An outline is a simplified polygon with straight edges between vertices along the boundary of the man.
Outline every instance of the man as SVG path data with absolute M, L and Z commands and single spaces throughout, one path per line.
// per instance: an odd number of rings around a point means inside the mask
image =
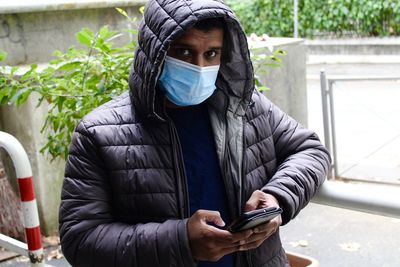
M 60 211 L 60 235 L 63 252 L 68 261 L 75 266 L 289 266 L 280 241 L 278 227 L 289 222 L 307 204 L 323 181 L 329 166 L 329 156 L 315 134 L 304 128 L 277 108 L 254 88 L 253 72 L 245 35 L 233 12 L 220 1 L 171 1 L 149 0 L 140 29 L 138 46 L 130 79 L 130 91 L 90 113 L 76 127 L 67 162 Z M 235 233 L 224 230 L 224 226 L 244 212 L 273 206 L 282 208 L 283 213 L 266 224 Z

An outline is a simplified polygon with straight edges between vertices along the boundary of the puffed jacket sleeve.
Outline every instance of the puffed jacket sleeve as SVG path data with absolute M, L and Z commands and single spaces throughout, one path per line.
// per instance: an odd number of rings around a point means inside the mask
M 112 197 L 108 174 L 105 169 L 98 148 L 82 120 L 77 127 L 73 136 L 66 165 L 59 216 L 59 227 L 62 250 L 69 263 L 75 267 L 83 266 L 88 267 L 93 266 L 97 267 L 150 266 L 195 266 L 190 251 L 187 235 L 186 220 L 168 220 L 162 223 L 149 223 L 132 225 L 121 223 L 115 220 L 113 216 Z
M 304 208 L 316 193 L 319 187 L 324 181 L 327 173 L 330 167 L 330 157 L 328 152 L 321 143 L 317 135 L 313 132 L 305 128 L 273 104 L 271 103 L 268 113 L 272 136 L 274 143 L 277 162 L 278 167 L 277 171 L 266 185 L 262 189 L 263 192 L 269 193 L 276 197 L 283 210 L 282 219 L 284 225 L 298 214 L 302 208 Z

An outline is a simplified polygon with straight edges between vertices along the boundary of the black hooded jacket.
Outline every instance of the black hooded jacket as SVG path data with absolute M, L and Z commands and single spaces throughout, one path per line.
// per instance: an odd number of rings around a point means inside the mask
M 66 165 L 59 219 L 62 250 L 66 258 L 73 266 L 118 267 L 195 266 L 189 247 L 186 224 L 189 213 L 188 194 L 181 149 L 175 127 L 164 113 L 164 97 L 157 89 L 157 83 L 167 51 L 171 42 L 186 30 L 202 19 L 218 17 L 223 18 L 227 24 L 224 40 L 223 55 L 215 93 L 206 101 L 215 138 L 216 149 L 226 189 L 231 217 L 236 217 L 241 213 L 245 203 L 256 189 L 276 196 L 283 210 L 283 225 L 295 217 L 314 195 L 323 181 L 330 164 L 329 155 L 314 133 L 304 128 L 276 107 L 254 88 L 253 70 L 245 35 L 235 15 L 222 1 L 212 0 L 149 0 L 139 32 L 139 41 L 130 78 L 130 91 L 96 109 L 81 120 L 74 133 Z M 277 231 L 258 248 L 250 251 L 237 253 L 235 266 L 269 267 L 287 266 L 287 260 Z

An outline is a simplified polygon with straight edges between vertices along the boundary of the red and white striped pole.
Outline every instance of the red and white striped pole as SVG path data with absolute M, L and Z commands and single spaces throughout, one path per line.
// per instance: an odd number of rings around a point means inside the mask
M 25 232 L 26 234 L 29 258 L 30 258 L 31 266 L 40 267 L 45 267 L 43 249 L 41 240 L 41 236 L 39 219 L 32 175 L 32 169 L 26 152 L 17 139 L 11 135 L 0 131 L 0 147 L 3 147 L 7 151 L 11 158 L 15 167 L 20 193 L 21 203 L 24 221 Z

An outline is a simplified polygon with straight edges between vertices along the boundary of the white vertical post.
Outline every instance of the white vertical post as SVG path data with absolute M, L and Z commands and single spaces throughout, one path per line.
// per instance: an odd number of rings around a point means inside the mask
M 321 95 L 322 109 L 323 120 L 324 132 L 324 138 L 325 146 L 330 153 L 332 153 L 331 139 L 330 122 L 329 110 L 328 97 L 327 82 L 325 70 L 322 69 L 320 72 Z M 328 172 L 328 179 L 332 179 L 333 178 L 332 171 Z
M 25 231 L 27 240 L 27 245 L 28 255 L 30 259 L 30 263 L 32 267 L 45 267 L 43 249 L 41 240 L 41 236 L 38 212 L 33 182 L 31 166 L 26 152 L 17 139 L 11 135 L 0 131 L 0 147 L 2 147 L 7 151 L 11 158 L 15 167 L 20 193 L 21 205 L 23 214 Z M 0 242 L 8 245 L 8 248 L 13 248 L 17 252 L 21 252 L 21 248 L 25 248 L 21 244 L 21 242 L 13 242 L 10 238 L 5 241 L 3 237 Z

